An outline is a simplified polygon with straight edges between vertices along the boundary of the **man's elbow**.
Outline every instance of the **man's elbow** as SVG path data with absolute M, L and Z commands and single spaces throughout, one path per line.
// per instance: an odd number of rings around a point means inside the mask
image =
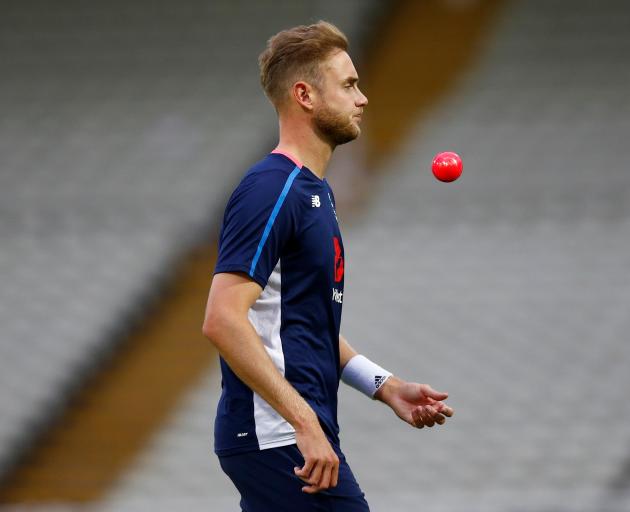
M 205 320 L 203 324 L 201 329 L 203 336 L 210 340 L 212 343 L 213 337 L 213 328 L 211 323 L 207 320 Z
M 216 345 L 216 341 L 218 337 L 218 333 L 220 330 L 219 326 L 220 324 L 220 319 L 216 313 L 209 312 L 204 320 L 202 328 L 202 334 L 214 344 Z
M 233 330 L 235 320 L 230 313 L 218 309 L 209 311 L 204 321 L 202 328 L 202 334 L 220 350 L 221 340 L 227 339 L 225 334 Z

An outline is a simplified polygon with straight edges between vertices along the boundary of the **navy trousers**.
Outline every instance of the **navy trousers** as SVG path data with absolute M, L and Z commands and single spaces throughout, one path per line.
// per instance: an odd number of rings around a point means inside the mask
M 369 508 L 364 496 L 342 452 L 337 447 L 335 450 L 340 460 L 338 483 L 336 487 L 313 494 L 304 493 L 301 488 L 307 484 L 294 474 L 294 466 L 303 467 L 304 460 L 295 443 L 287 446 L 226 456 L 219 456 L 220 465 L 239 491 L 241 498 L 240 504 L 242 512 L 369 512 Z

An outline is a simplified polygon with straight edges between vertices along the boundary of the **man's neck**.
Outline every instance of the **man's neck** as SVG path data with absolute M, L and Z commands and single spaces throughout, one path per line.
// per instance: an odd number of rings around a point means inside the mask
M 303 123 L 292 123 L 285 120 L 281 120 L 280 125 L 280 139 L 275 151 L 291 155 L 304 165 L 321 179 L 325 177 L 326 172 L 333 150 L 331 146 L 320 138 L 311 128 Z

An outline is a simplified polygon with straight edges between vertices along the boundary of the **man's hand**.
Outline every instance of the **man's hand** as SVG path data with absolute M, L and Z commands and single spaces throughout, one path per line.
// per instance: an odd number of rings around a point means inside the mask
M 445 423 L 446 417 L 453 416 L 453 409 L 442 402 L 449 394 L 433 390 L 428 384 L 421 384 L 403 381 L 392 375 L 375 394 L 375 398 L 389 405 L 400 418 L 416 428 L 433 427 L 435 423 L 441 425 Z
M 311 494 L 336 486 L 338 481 L 339 459 L 322 430 L 316 417 L 305 429 L 296 429 L 296 439 L 298 448 L 305 460 L 303 468 L 295 467 L 293 472 L 309 485 L 302 487 L 302 491 Z

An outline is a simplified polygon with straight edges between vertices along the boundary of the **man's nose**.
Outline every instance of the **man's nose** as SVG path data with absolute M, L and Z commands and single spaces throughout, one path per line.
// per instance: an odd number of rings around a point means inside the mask
M 360 90 L 359 92 L 360 96 L 358 102 L 357 101 L 357 106 L 364 106 L 368 104 L 368 99 Z

